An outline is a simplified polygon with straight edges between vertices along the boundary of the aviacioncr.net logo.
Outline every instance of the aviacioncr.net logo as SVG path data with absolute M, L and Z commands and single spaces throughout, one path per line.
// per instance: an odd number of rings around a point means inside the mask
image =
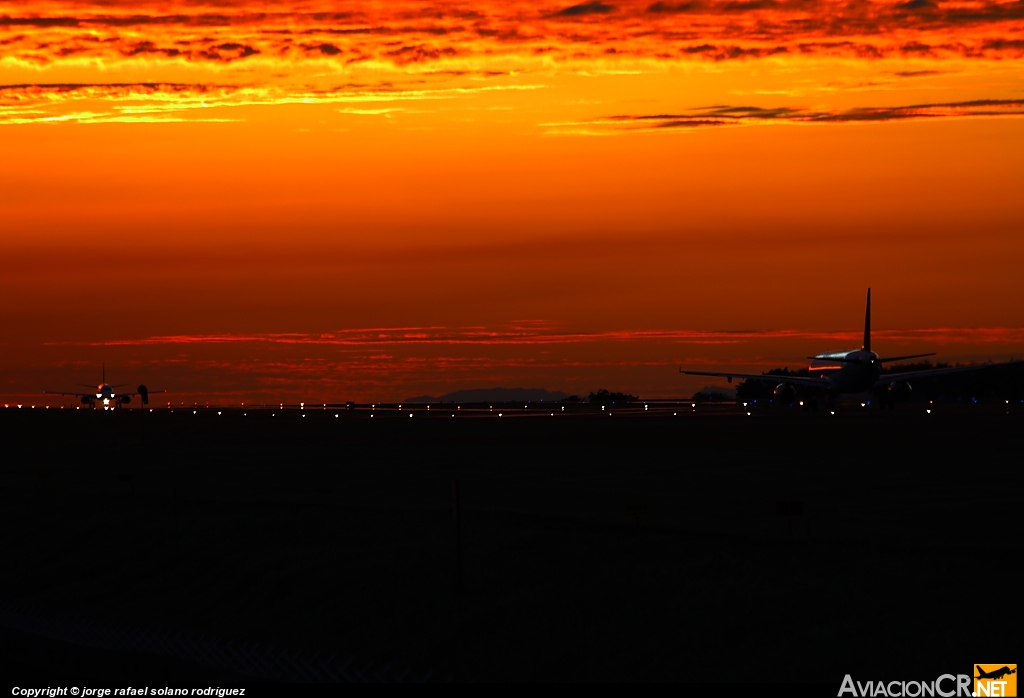
M 848 673 L 844 678 L 837 697 L 850 696 L 857 698 L 933 698 L 937 696 L 941 698 L 972 698 L 972 676 L 963 674 L 944 674 L 931 681 L 855 681 Z
M 1017 670 L 1017 664 L 975 664 L 976 672 L 974 690 L 974 695 L 983 698 L 995 697 L 1004 698 L 1015 698 L 1017 694 L 1016 674 Z

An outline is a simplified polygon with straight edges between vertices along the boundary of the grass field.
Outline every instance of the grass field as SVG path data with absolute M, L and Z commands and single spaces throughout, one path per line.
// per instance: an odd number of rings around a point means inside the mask
M 255 648 L 333 659 L 403 680 L 632 679 L 695 681 L 820 681 L 837 684 L 847 672 L 867 678 L 933 679 L 940 673 L 967 673 L 975 661 L 1004 661 L 1015 641 L 1021 550 L 1017 525 L 1024 415 L 989 409 L 821 412 L 641 414 L 604 420 L 601 416 L 404 418 L 398 414 L 321 411 L 135 411 L 1 410 L 0 427 L 9 457 L 3 461 L 0 606 L 9 643 L 24 637 L 19 662 L 48 670 L 108 674 L 154 666 L 143 643 L 125 657 L 91 647 L 67 628 L 150 635 L 184 633 Z M 259 662 L 243 671 L 199 658 L 161 670 L 204 665 L 223 678 L 294 677 Z M 453 485 L 459 481 L 462 585 L 458 590 Z

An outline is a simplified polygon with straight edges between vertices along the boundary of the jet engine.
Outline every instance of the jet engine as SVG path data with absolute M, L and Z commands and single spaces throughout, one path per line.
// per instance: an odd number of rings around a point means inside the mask
M 779 402 L 786 405 L 792 404 L 796 398 L 796 390 L 791 384 L 783 382 L 783 383 L 778 384 L 774 390 L 774 393 Z
M 91 406 L 93 402 L 93 398 L 92 398 L 88 396 L 82 396 L 81 398 L 81 402 L 82 404 L 87 406 Z
M 912 392 L 911 384 L 907 381 L 894 381 L 888 386 L 888 390 L 893 399 L 904 399 L 909 398 Z
M 131 402 L 131 398 L 129 395 L 125 395 L 118 398 L 122 405 L 123 404 L 128 404 Z
M 148 405 L 149 400 L 148 397 L 148 388 L 144 385 L 139 385 L 137 391 L 139 393 L 141 401 L 143 405 Z

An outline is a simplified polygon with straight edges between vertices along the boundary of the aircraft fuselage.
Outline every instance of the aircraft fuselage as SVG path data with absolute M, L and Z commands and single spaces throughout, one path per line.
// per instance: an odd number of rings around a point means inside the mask
M 102 383 L 97 386 L 95 394 L 96 400 L 102 401 L 102 403 L 105 407 L 113 405 L 117 405 L 121 402 L 114 390 L 114 387 L 106 383 Z
M 824 378 L 829 381 L 829 391 L 833 393 L 859 393 L 868 391 L 879 380 L 881 365 L 878 355 L 874 352 L 861 349 L 847 351 L 827 352 L 815 355 L 808 370 L 811 376 Z

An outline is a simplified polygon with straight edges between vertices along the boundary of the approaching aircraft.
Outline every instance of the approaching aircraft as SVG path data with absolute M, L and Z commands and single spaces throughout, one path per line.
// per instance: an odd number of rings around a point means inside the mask
M 730 382 L 735 378 L 771 382 L 782 380 L 775 389 L 775 394 L 784 402 L 792 402 L 796 395 L 796 387 L 801 386 L 824 391 L 829 398 L 846 393 L 861 393 L 869 391 L 880 391 L 883 395 L 881 406 L 892 405 L 897 394 L 907 394 L 911 391 L 910 381 L 915 379 L 1022 363 L 1018 361 L 990 364 L 932 369 L 881 375 L 882 363 L 934 356 L 930 353 L 881 358 L 871 350 L 871 291 L 869 287 L 867 295 L 863 345 L 861 349 L 846 351 L 820 353 L 810 359 L 809 376 L 786 376 L 721 372 L 686 371 L 680 368 L 681 374 L 724 377 Z
M 113 407 L 119 407 L 131 402 L 131 397 L 135 395 L 140 396 L 143 405 L 148 404 L 148 397 L 151 392 L 156 393 L 166 392 L 165 390 L 155 391 L 149 391 L 145 385 L 139 385 L 136 392 L 119 392 L 114 390 L 128 384 L 110 385 L 106 383 L 105 374 L 105 363 L 102 369 L 102 379 L 100 384 L 96 387 L 95 392 L 87 393 L 56 391 L 42 391 L 46 394 L 58 394 L 64 396 L 78 396 L 83 404 L 95 409 L 97 400 L 101 400 L 105 409 L 110 409 L 113 402 Z M 85 387 L 92 387 L 91 385 L 81 384 Z
M 980 666 L 976 665 L 979 675 L 975 679 L 999 679 L 1009 674 L 1017 673 L 1015 668 L 1011 670 L 1008 666 L 1004 666 L 991 672 L 985 672 Z

